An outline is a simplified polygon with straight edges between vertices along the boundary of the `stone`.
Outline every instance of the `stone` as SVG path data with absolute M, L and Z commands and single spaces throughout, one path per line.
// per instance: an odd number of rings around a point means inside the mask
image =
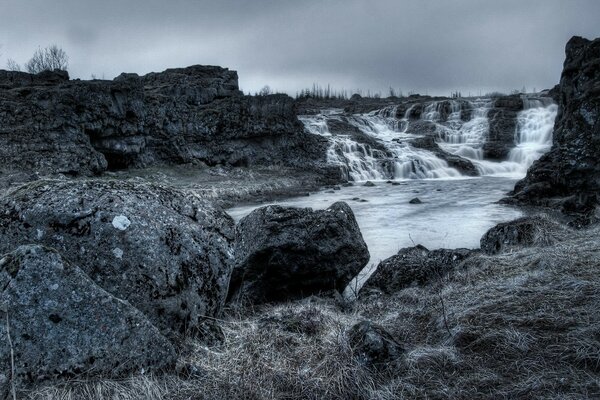
M 531 166 L 525 178 L 517 183 L 510 197 L 504 201 L 511 203 L 524 204 L 551 207 L 559 210 L 566 214 L 593 214 L 598 205 L 599 199 L 597 194 L 600 190 L 600 117 L 600 38 L 592 41 L 579 37 L 572 37 L 566 45 L 566 57 L 558 89 L 553 89 L 558 100 L 558 113 L 555 121 L 552 149 Z
M 365 365 L 372 368 L 384 368 L 404 355 L 405 351 L 404 346 L 395 339 L 386 329 L 379 325 L 370 321 L 361 321 L 351 327 L 348 331 L 348 336 L 350 344 L 355 356 Z
M 26 245 L 1 257 L 0 264 L 0 367 L 6 378 L 11 378 L 11 350 L 14 357 L 14 383 L 17 389 L 22 389 L 28 385 L 48 380 L 88 377 L 121 378 L 133 372 L 152 372 L 174 367 L 176 356 L 175 348 L 146 317 L 129 303 L 113 296 L 98 286 L 77 266 L 67 261 L 53 249 L 36 245 Z M 0 379 L 0 395 L 7 392 L 11 379 Z
M 422 201 L 417 197 L 414 198 L 409 201 L 409 204 L 422 204 Z
M 535 246 L 546 246 L 551 245 L 559 241 L 567 233 L 568 228 L 546 217 L 538 216 L 533 216 L 529 217 L 525 217 L 504 223 L 500 223 L 486 232 L 482 237 L 480 241 L 481 250 L 488 254 L 495 254 Z
M 371 181 L 366 181 L 363 186 L 368 187 L 372 187 L 377 186 Z
M 401 290 L 414 284 L 422 285 L 444 276 L 457 267 L 465 260 L 472 255 L 473 251 L 468 249 L 437 249 L 431 251 L 421 245 L 402 249 L 395 255 L 380 262 L 375 271 L 364 284 L 363 289 L 368 292 L 372 289 L 376 289 L 388 294 Z
M 233 263 L 234 222 L 223 210 L 194 195 L 159 185 L 112 180 L 48 181 L 42 180 L 22 186 L 0 200 L 0 253 L 9 251 L 20 245 L 34 243 L 55 248 L 83 270 L 102 288 L 113 295 L 129 302 L 147 315 L 152 322 L 167 335 L 198 332 L 205 318 L 218 316 L 224 303 Z
M 469 160 L 463 157 L 449 153 L 441 149 L 441 148 L 436 142 L 434 136 L 426 136 L 414 139 L 410 142 L 413 147 L 424 149 L 429 151 L 439 158 L 447 162 L 447 165 L 459 171 L 462 175 L 471 176 L 478 176 L 479 172 L 473 163 Z
M 287 208 L 279 206 L 269 206 L 256 209 L 238 223 L 236 228 L 235 267 L 232 275 L 229 292 L 229 300 L 255 304 L 266 302 L 286 301 L 334 290 L 341 292 L 351 280 L 369 261 L 369 253 L 351 208 L 345 202 L 338 202 L 324 210 L 314 211 L 309 208 Z

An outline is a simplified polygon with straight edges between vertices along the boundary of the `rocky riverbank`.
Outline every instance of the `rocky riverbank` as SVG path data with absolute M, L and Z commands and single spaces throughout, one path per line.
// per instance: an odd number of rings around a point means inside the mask
M 192 67 L 139 76 L 125 73 L 113 81 L 72 81 L 62 72 L 31 74 L 0 72 L 0 151 L 3 188 L 0 204 L 0 397 L 57 398 L 358 398 L 498 398 L 599 397 L 600 342 L 598 225 L 593 217 L 596 212 L 598 69 L 600 41 L 574 38 L 567 45 L 567 58 L 560 85 L 552 94 L 560 100 L 552 151 L 536 163 L 515 189 L 512 202 L 549 207 L 553 211 L 586 213 L 586 224 L 565 224 L 537 207 L 528 217 L 495 226 L 482 237 L 480 249 L 427 249 L 416 244 L 381 262 L 354 302 L 341 295 L 344 288 L 366 265 L 370 256 L 351 207 L 341 202 L 319 211 L 268 206 L 255 210 L 236 225 L 222 205 L 299 193 L 343 180 L 338 167 L 326 164 L 329 147 L 326 136 L 306 133 L 296 115 L 323 109 L 324 103 L 298 103 L 284 95 L 246 97 L 238 90 L 236 73 L 219 67 Z M 334 128 L 345 131 L 351 114 L 373 111 L 419 123 L 421 148 L 447 153 L 447 160 L 469 171 L 469 162 L 436 146 L 429 118 L 443 127 L 450 117 L 473 120 L 471 101 L 414 97 L 382 107 L 382 100 L 354 98 Z M 524 107 L 522 97 L 509 96 L 494 100 L 485 153 L 491 158 L 506 158 L 516 112 Z M 385 159 L 387 150 L 365 140 Z

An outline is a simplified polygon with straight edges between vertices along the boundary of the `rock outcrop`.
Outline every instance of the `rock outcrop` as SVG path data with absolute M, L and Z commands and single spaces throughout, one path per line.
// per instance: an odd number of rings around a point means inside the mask
M 592 41 L 574 36 L 566 45 L 566 58 L 558 90 L 559 94 L 558 113 L 555 123 L 552 149 L 532 165 L 525 178 L 517 183 L 509 202 L 555 207 L 567 213 L 590 213 L 598 204 L 598 193 L 600 189 L 600 98 L 600 38 Z
M 236 227 L 235 265 L 230 283 L 229 298 L 233 301 L 256 303 L 289 300 L 336 289 L 341 292 L 354 276 L 365 266 L 369 259 L 369 253 L 351 209 L 346 203 L 338 202 L 324 210 L 313 211 L 309 208 L 287 208 L 279 206 L 268 206 L 257 209 L 241 220 Z
M 81 377 L 108 377 L 117 378 L 134 371 L 154 371 L 174 366 L 176 354 L 172 345 L 144 315 L 128 303 L 111 295 L 95 284 L 81 269 L 62 258 L 56 251 L 40 246 L 23 246 L 0 258 L 0 397 L 4 398 L 12 384 L 21 391 L 26 385 L 48 380 Z
M 515 132 L 517 125 L 517 116 L 519 112 L 523 110 L 524 104 L 520 95 L 513 95 L 509 96 L 503 96 L 492 100 L 494 104 L 488 113 L 489 129 L 486 141 L 483 146 L 483 158 L 500 161 L 507 159 L 511 149 L 515 147 Z
M 431 251 L 421 245 L 413 247 L 401 249 L 397 254 L 385 260 L 381 261 L 376 270 L 364 284 L 363 289 L 367 291 L 370 289 L 376 289 L 388 294 L 406 288 L 413 284 L 425 284 L 435 279 L 442 277 L 455 268 L 466 259 L 472 255 L 473 251 L 468 249 L 439 249 Z
M 457 170 L 462 174 L 468 176 L 478 176 L 479 174 L 477 169 L 471 161 L 463 157 L 449 153 L 441 149 L 439 145 L 436 142 L 433 136 L 426 136 L 414 139 L 410 142 L 414 147 L 427 150 L 431 152 L 437 157 L 445 161 L 451 167 Z
M 109 170 L 167 164 L 200 163 L 211 165 L 282 165 L 306 168 L 319 168 L 325 160 L 327 145 L 325 138 L 306 134 L 296 116 L 294 100 L 285 95 L 244 96 L 238 88 L 237 73 L 220 67 L 193 66 L 140 76 L 133 74 L 123 74 L 111 81 L 95 80 L 91 81 L 69 80 L 66 73 L 58 71 L 32 75 L 20 72 L 0 71 L 0 157 L 3 161 L 2 168 L 47 174 L 90 175 Z
M 205 316 L 213 317 L 219 314 L 225 299 L 233 262 L 232 252 L 234 229 L 234 222 L 225 212 L 205 201 L 172 188 L 148 184 L 141 184 L 112 180 L 81 180 L 77 181 L 39 181 L 22 186 L 0 200 L 0 253 L 8 252 L 20 245 L 34 243 L 55 248 L 69 260 L 80 267 L 92 280 L 109 293 L 130 303 L 148 316 L 151 321 L 166 334 L 193 333 L 202 328 Z

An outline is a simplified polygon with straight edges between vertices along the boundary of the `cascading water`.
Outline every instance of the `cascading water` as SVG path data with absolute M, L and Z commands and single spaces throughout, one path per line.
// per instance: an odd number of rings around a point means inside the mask
M 374 149 L 369 145 L 355 141 L 348 135 L 331 135 L 327 125 L 327 120 L 334 120 L 343 121 L 341 110 L 328 110 L 316 116 L 303 116 L 299 117 L 308 132 L 328 137 L 331 143 L 328 153 L 328 162 L 339 166 L 348 179 L 356 181 L 398 179 L 430 179 L 460 177 L 460 173 L 430 152 L 414 148 L 405 140 L 416 136 L 404 133 L 407 124 L 407 120 L 400 120 L 396 118 L 397 107 L 389 107 L 366 114 L 353 116 L 345 119 L 347 123 L 380 143 L 385 147 L 386 151 Z
M 511 150 L 507 161 L 497 162 L 485 160 L 483 156 L 483 149 L 489 130 L 488 114 L 492 104 L 491 100 L 479 99 L 468 102 L 472 111 L 472 118 L 465 122 L 462 117 L 462 103 L 457 100 L 434 102 L 426 106 L 423 111 L 422 119 L 435 123 L 441 147 L 448 152 L 469 159 L 476 167 L 481 175 L 510 176 L 518 178 L 524 176 L 533 162 L 550 149 L 552 142 L 552 130 L 558 107 L 549 98 L 531 99 L 523 97 L 524 110 L 517 114 L 517 124 L 515 132 L 515 148 Z M 441 108 L 449 102 L 450 110 L 446 120 L 442 119 Z
M 381 161 L 387 156 L 382 151 L 372 149 L 370 146 L 352 140 L 348 135 L 332 135 L 329 130 L 327 123 L 327 119 L 336 119 L 341 120 L 341 110 L 326 110 L 320 114 L 315 116 L 303 116 L 299 117 L 308 132 L 328 137 L 331 144 L 327 153 L 327 159 L 330 164 L 339 166 L 347 179 L 355 181 L 372 180 L 380 180 L 387 179 L 387 176 L 384 163 Z
M 524 110 L 519 113 L 517 117 L 517 127 L 515 137 L 516 147 L 512 149 L 509 155 L 509 161 L 525 166 L 525 170 L 530 166 L 545 153 L 550 150 L 552 143 L 552 137 L 554 122 L 558 108 L 556 104 L 545 102 L 541 100 L 529 100 L 524 102 Z
M 396 119 L 397 107 L 390 107 L 362 115 L 355 115 L 347 121 L 364 133 L 383 143 L 392 154 L 393 179 L 434 179 L 460 177 L 460 173 L 456 169 L 449 167 L 445 161 L 440 159 L 429 151 L 413 148 L 408 140 L 416 136 L 405 132 L 406 121 Z
M 416 104 L 412 104 L 401 118 L 397 118 L 398 106 L 390 106 L 369 113 L 344 116 L 342 110 L 324 110 L 320 115 L 299 117 L 308 132 L 328 137 L 331 143 L 328 153 L 328 160 L 331 164 L 339 165 L 348 179 L 356 181 L 397 179 L 443 179 L 461 177 L 460 173 L 430 151 L 416 148 L 411 145 L 411 139 L 422 136 L 417 132 L 411 132 L 411 113 Z M 469 159 L 476 167 L 480 175 L 504 176 L 516 178 L 523 177 L 530 165 L 551 147 L 553 123 L 557 112 L 557 106 L 548 98 L 523 98 L 524 109 L 518 113 L 515 134 L 515 146 L 510 152 L 508 160 L 500 162 L 485 160 L 483 150 L 489 131 L 488 114 L 494 101 L 489 99 L 478 99 L 472 100 L 460 99 L 433 101 L 424 106 L 420 116 L 421 120 L 434 126 L 438 144 L 446 152 Z M 349 134 L 331 135 L 327 122 L 337 120 L 350 125 L 382 145 L 382 150 L 356 140 Z

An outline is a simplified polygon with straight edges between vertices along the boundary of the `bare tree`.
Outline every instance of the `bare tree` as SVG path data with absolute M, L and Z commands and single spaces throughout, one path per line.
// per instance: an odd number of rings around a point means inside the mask
M 7 62 L 7 69 L 10 71 L 21 71 L 21 66 L 13 59 L 8 59 Z
M 272 91 L 270 87 L 271 86 L 265 85 L 259 92 L 258 94 L 261 96 L 266 96 L 272 94 Z
M 33 56 L 25 65 L 26 68 L 29 73 L 37 73 L 48 70 L 50 71 L 57 70 L 66 70 L 68 66 L 68 57 L 65 51 L 60 48 L 56 45 L 53 45 L 44 49 L 40 48 L 35 52 Z

